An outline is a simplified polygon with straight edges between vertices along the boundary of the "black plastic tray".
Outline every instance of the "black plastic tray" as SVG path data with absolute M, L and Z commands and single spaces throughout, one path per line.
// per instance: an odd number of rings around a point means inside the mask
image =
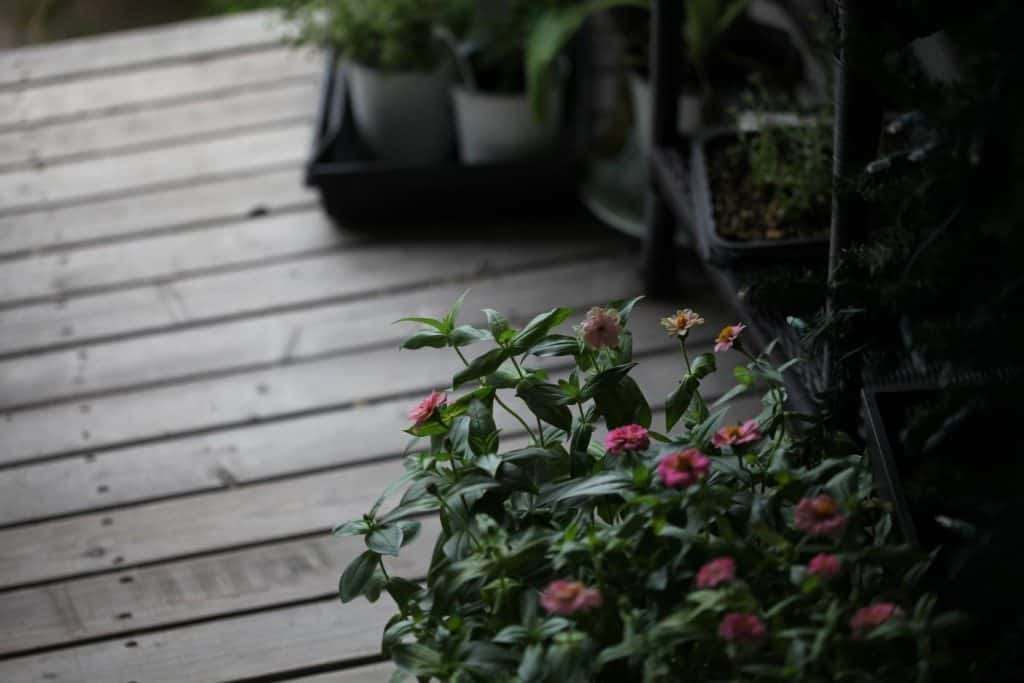
M 707 131 L 691 139 L 690 168 L 690 180 L 694 214 L 694 235 L 698 254 L 705 260 L 720 266 L 732 266 L 742 264 L 772 264 L 797 261 L 806 262 L 816 260 L 823 262 L 828 253 L 829 239 L 827 234 L 816 238 L 794 238 L 774 240 L 759 240 L 741 241 L 725 239 L 717 232 L 711 198 L 712 194 L 705 150 L 709 144 L 736 136 L 736 130 L 720 128 Z
M 326 60 L 312 150 L 306 169 L 306 185 L 319 189 L 324 207 L 333 218 L 349 223 L 394 222 L 411 219 L 479 220 L 532 213 L 578 210 L 577 188 L 581 167 L 576 150 L 574 126 L 567 124 L 558 147 L 547 157 L 511 162 L 466 165 L 458 162 L 454 147 L 449 162 L 438 165 L 403 165 L 374 159 L 360 138 L 353 122 L 343 79 L 338 77 L 337 55 L 330 51 Z M 567 121 L 571 121 L 573 106 L 567 106 Z

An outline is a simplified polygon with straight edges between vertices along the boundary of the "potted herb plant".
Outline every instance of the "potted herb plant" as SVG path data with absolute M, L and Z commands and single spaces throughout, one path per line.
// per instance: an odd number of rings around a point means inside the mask
M 440 23 L 457 24 L 467 10 L 466 1 L 456 0 L 316 0 L 292 10 L 302 27 L 302 39 L 331 46 L 340 54 L 347 77 L 352 112 L 359 134 L 378 159 L 389 161 L 426 164 L 439 162 L 450 156 L 453 145 L 450 99 L 451 70 L 444 47 L 435 37 L 436 28 Z
M 477 3 L 472 19 L 462 32 L 451 30 L 447 34 L 456 58 L 459 81 L 453 89 L 456 128 L 461 160 L 469 164 L 511 160 L 553 153 L 562 129 L 567 65 L 559 62 L 552 64 L 550 76 L 543 81 L 543 94 L 535 94 L 533 108 L 527 93 L 526 45 L 534 23 L 545 10 L 570 0 L 502 0 Z
M 570 335 L 555 330 L 572 312 L 556 307 L 516 330 L 498 311 L 486 310 L 486 328 L 458 324 L 458 304 L 442 319 L 415 318 L 423 327 L 402 345 L 408 349 L 451 347 L 458 359 L 449 389 L 433 392 L 410 410 L 408 433 L 422 439 L 406 459 L 407 474 L 363 517 L 338 525 L 335 534 L 363 536 L 368 548 L 345 569 L 340 581 L 341 600 L 390 596 L 399 610 L 384 630 L 383 650 L 403 674 L 426 680 L 552 681 L 759 680 L 786 681 L 929 680 L 957 662 L 945 646 L 945 631 L 958 620 L 938 609 L 914 579 L 922 574 L 922 558 L 889 539 L 890 515 L 873 497 L 871 476 L 848 439 L 823 429 L 800 430 L 787 404 L 782 374 L 786 369 L 746 350 L 742 323 L 721 330 L 713 353 L 691 355 L 686 343 L 691 330 L 705 320 L 687 309 L 661 322 L 680 345 L 680 382 L 665 401 L 664 425 L 655 431 L 650 405 L 630 373 L 635 365 L 628 323 L 637 299 L 590 310 Z M 747 363 L 734 373 L 741 382 L 729 396 L 764 388 L 763 412 L 739 425 L 726 422 L 728 396 L 713 404 L 701 394 L 701 382 L 716 371 L 716 354 L 742 354 Z M 388 574 L 382 562 L 419 533 L 418 515 L 438 513 L 442 527 L 424 584 Z M 495 415 L 508 410 L 529 436 L 528 445 L 503 452 Z M 559 356 L 572 363 L 558 381 L 528 361 L 536 356 Z M 488 351 L 467 355 L 467 346 L 486 342 Z

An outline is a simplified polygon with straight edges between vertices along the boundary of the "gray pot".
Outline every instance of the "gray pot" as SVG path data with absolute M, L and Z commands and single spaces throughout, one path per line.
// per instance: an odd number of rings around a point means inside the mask
M 556 145 L 560 131 L 564 102 L 561 86 L 554 89 L 547 99 L 546 111 L 542 117 L 537 117 L 531 109 L 526 94 L 503 94 L 479 92 L 456 86 L 453 93 L 461 162 L 469 164 L 512 160 L 550 154 Z
M 449 157 L 453 138 L 449 92 L 451 79 L 449 68 L 441 67 L 431 72 L 420 71 L 391 72 L 351 62 L 346 65 L 354 119 L 360 135 L 379 160 L 413 164 L 433 164 L 442 162 Z

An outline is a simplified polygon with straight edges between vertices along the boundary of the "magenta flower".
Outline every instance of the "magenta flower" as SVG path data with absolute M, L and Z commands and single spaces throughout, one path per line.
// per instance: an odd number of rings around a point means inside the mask
M 608 453 L 612 455 L 618 455 L 625 451 L 644 451 L 650 446 L 649 431 L 640 425 L 630 424 L 613 429 L 605 437 L 605 446 Z
M 562 615 L 569 615 L 582 611 L 586 611 L 602 606 L 603 598 L 599 590 L 587 587 L 582 582 L 565 580 L 554 580 L 541 592 L 540 603 L 547 612 Z
M 699 589 L 713 588 L 723 583 L 729 582 L 735 580 L 736 568 L 736 563 L 734 559 L 730 557 L 722 557 L 710 561 L 702 566 L 698 572 L 696 580 L 696 584 Z
M 762 436 L 759 431 L 757 420 L 748 420 L 740 425 L 723 427 L 712 437 L 712 443 L 715 447 L 720 448 L 726 445 L 739 445 L 760 439 Z
M 868 633 L 891 619 L 901 617 L 903 612 L 898 606 L 892 603 L 883 602 L 864 607 L 858 610 L 851 619 L 849 624 L 855 638 L 861 638 Z
M 582 337 L 584 342 L 592 349 L 599 349 L 603 347 L 616 348 L 619 343 L 619 336 L 622 331 L 619 314 L 615 309 L 594 307 L 589 310 L 585 319 L 581 326 Z
M 432 391 L 429 396 L 408 411 L 408 418 L 413 421 L 413 427 L 419 426 L 425 422 L 434 414 L 438 407 L 446 403 L 447 399 L 446 393 L 442 392 Z
M 706 456 L 696 449 L 691 448 L 664 456 L 660 461 L 657 467 L 658 474 L 665 485 L 674 488 L 681 488 L 689 486 L 706 477 L 711 462 Z
M 842 566 L 839 556 L 828 553 L 820 553 L 812 558 L 808 565 L 807 571 L 809 575 L 818 577 L 823 580 L 828 581 L 838 576 L 842 570 Z
M 727 642 L 754 645 L 761 643 L 766 635 L 766 627 L 763 621 L 756 615 L 739 613 L 728 613 L 721 620 L 718 631 L 719 637 Z
M 813 498 L 804 498 L 797 504 L 795 512 L 795 527 L 813 537 L 823 537 L 836 538 L 842 535 L 848 520 L 846 516 L 840 513 L 837 502 L 831 497 L 827 495 L 820 495 Z
M 716 343 L 714 347 L 714 352 L 720 352 L 730 350 L 735 345 L 740 334 L 747 328 L 742 322 L 735 325 L 727 326 L 722 329 L 716 339 Z

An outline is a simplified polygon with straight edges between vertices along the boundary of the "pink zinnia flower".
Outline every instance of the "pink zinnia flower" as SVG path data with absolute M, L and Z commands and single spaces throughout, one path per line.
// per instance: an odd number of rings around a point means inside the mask
M 766 627 L 763 621 L 757 616 L 752 614 L 728 613 L 721 620 L 718 631 L 719 637 L 728 642 L 748 644 L 758 644 L 764 640 L 766 633 Z
M 846 516 L 840 513 L 837 502 L 831 497 L 827 495 L 820 495 L 813 498 L 804 498 L 797 504 L 795 512 L 795 527 L 811 536 L 836 538 L 842 535 L 848 520 Z
M 554 580 L 541 592 L 540 603 L 547 612 L 562 615 L 570 615 L 577 612 L 590 610 L 601 606 L 603 599 L 599 590 L 587 587 L 582 582 L 565 580 Z
M 690 309 L 683 309 L 677 311 L 674 316 L 663 318 L 660 322 L 670 336 L 685 338 L 691 328 L 705 323 L 704 318 Z
M 730 557 L 722 557 L 710 561 L 701 567 L 697 574 L 696 583 L 698 589 L 713 588 L 723 583 L 735 580 L 736 564 L 734 559 Z
M 830 580 L 836 577 L 841 573 L 842 567 L 840 559 L 837 555 L 826 553 L 820 553 L 812 558 L 808 565 L 807 571 L 809 575 L 818 577 L 823 580 Z
M 891 619 L 902 616 L 902 611 L 896 604 L 884 602 L 864 607 L 858 610 L 851 619 L 849 624 L 855 638 L 860 638 Z
M 640 425 L 630 424 L 613 429 L 605 437 L 605 446 L 608 453 L 612 455 L 618 455 L 625 451 L 644 451 L 650 446 L 649 431 Z
M 664 456 L 660 461 L 657 467 L 658 474 L 665 485 L 674 488 L 683 488 L 695 483 L 706 476 L 711 462 L 706 456 L 696 449 L 692 448 Z
M 598 349 L 604 347 L 617 348 L 619 336 L 622 330 L 619 313 L 613 309 L 594 307 L 589 310 L 585 319 L 581 326 L 582 337 L 585 343 L 592 349 Z
M 739 336 L 746 328 L 745 324 L 739 323 L 735 324 L 737 325 L 727 326 L 722 329 L 716 339 L 716 343 L 714 347 L 714 352 L 719 352 L 726 351 L 732 348 L 737 342 Z
M 447 399 L 446 393 L 442 392 L 432 391 L 429 396 L 408 411 L 408 418 L 413 421 L 414 428 L 424 423 L 434 414 L 438 407 L 446 403 Z
M 712 444 L 716 447 L 720 448 L 725 445 L 739 445 L 760 439 L 762 436 L 758 429 L 758 424 L 756 420 L 748 420 L 741 425 L 722 427 L 712 438 Z

